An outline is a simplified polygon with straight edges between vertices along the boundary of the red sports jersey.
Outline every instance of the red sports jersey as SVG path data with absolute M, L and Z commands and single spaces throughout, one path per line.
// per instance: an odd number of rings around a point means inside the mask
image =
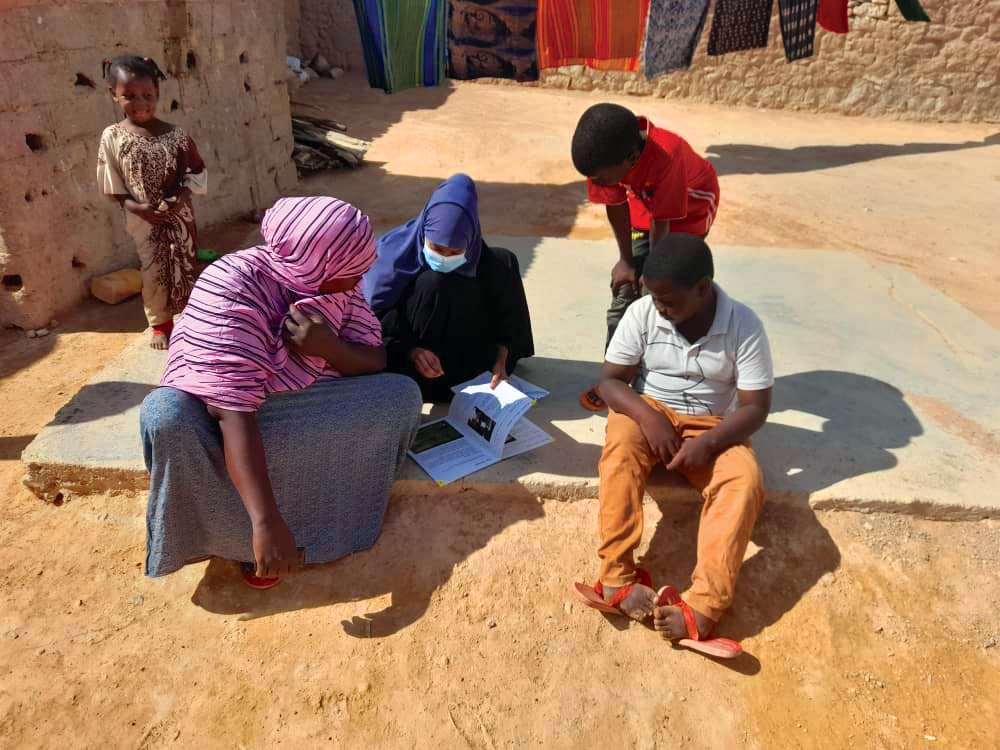
M 639 117 L 639 126 L 646 134 L 646 144 L 638 162 L 617 186 L 600 186 L 587 179 L 589 199 L 594 204 L 617 205 L 629 203 L 632 228 L 643 231 L 650 231 L 651 220 L 671 222 L 671 230 L 706 235 L 716 214 L 719 197 L 718 179 L 713 165 L 695 152 L 683 138 L 673 132 L 653 126 L 645 117 Z

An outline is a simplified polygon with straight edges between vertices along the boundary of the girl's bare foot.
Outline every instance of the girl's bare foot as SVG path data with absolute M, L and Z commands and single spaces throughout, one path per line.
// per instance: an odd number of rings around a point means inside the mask
M 166 333 L 153 331 L 150 340 L 150 347 L 155 350 L 167 350 L 169 345 L 169 339 Z
M 665 639 L 689 638 L 681 607 L 674 605 L 655 607 L 653 614 L 654 620 L 654 628 Z M 716 623 L 707 617 L 692 609 L 700 636 L 705 639 L 711 632 Z
M 617 606 L 627 616 L 638 621 L 642 621 L 652 616 L 657 596 L 656 592 L 651 588 L 637 583 L 632 585 L 632 589 Z M 603 592 L 605 601 L 610 602 L 613 597 L 622 587 L 612 587 L 604 585 Z

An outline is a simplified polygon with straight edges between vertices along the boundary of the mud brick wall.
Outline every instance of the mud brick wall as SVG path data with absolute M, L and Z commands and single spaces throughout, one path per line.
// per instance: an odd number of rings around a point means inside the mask
M 933 23 L 908 23 L 901 16 L 894 0 L 849 0 L 849 34 L 837 35 L 818 29 L 814 58 L 789 64 L 785 61 L 775 1 L 768 48 L 708 58 L 706 50 L 711 24 L 710 15 L 691 69 L 647 81 L 641 73 L 603 72 L 577 67 L 542 72 L 541 86 L 583 90 L 596 90 L 762 107 L 923 120 L 1000 122 L 1000 4 L 994 0 L 921 0 Z
M 289 52 L 308 61 L 317 53 L 322 54 L 332 65 L 364 72 L 364 58 L 352 0 L 286 0 L 286 15 L 289 38 Z
M 290 157 L 292 141 L 285 71 L 284 6 L 268 0 L 77 0 L 70 2 L 39 2 L 35 0 L 0 0 L 0 324 L 30 328 L 43 326 L 57 312 L 86 296 L 91 276 L 139 263 L 119 209 L 97 192 L 95 173 L 100 132 L 120 116 L 100 78 L 101 59 L 125 52 L 147 54 L 157 60 L 169 77 L 161 85 L 160 116 L 191 132 L 209 168 L 210 195 L 194 199 L 200 227 L 264 209 L 297 181 Z

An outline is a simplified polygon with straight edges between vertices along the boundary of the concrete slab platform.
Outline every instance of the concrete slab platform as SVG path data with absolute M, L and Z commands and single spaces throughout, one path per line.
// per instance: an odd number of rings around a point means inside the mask
M 1000 380 L 1000 333 L 904 270 L 833 251 L 715 247 L 717 278 L 732 296 L 751 305 L 762 317 L 770 335 L 778 376 L 773 417 L 753 442 L 765 473 L 770 501 L 829 508 L 896 510 L 938 517 L 1000 517 L 1000 440 L 992 429 L 1000 415 L 1000 406 L 988 395 Z M 528 416 L 556 439 L 551 446 L 495 465 L 445 489 L 437 488 L 408 460 L 397 486 L 398 491 L 446 492 L 472 486 L 517 484 L 538 495 L 570 499 L 597 496 L 596 466 L 602 444 L 605 419 L 581 410 L 576 399 L 598 374 L 613 248 L 609 243 L 547 238 L 490 238 L 514 250 L 521 261 L 535 329 L 537 356 L 525 362 L 517 373 L 552 391 Z M 73 493 L 142 488 L 146 483 L 138 434 L 138 405 L 159 377 L 165 357 L 139 341 L 76 395 L 24 452 L 28 484 L 41 496 L 52 501 Z M 650 492 L 695 500 L 692 490 L 665 474 L 654 476 Z

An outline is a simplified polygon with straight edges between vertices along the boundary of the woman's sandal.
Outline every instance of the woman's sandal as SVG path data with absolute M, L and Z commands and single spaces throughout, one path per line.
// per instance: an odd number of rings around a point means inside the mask
M 607 405 L 601 397 L 596 386 L 584 392 L 580 397 L 580 404 L 586 409 L 593 412 L 600 412 L 607 409 Z
M 718 637 L 714 638 L 702 637 L 698 630 L 693 610 L 680 596 L 672 586 L 663 586 L 658 593 L 656 606 L 676 606 L 681 610 L 689 637 L 685 638 L 674 639 L 675 644 L 713 657 L 725 659 L 735 658 L 743 652 L 741 645 L 737 642 L 726 638 Z
M 628 595 L 636 583 L 652 588 L 652 582 L 649 572 L 642 568 L 635 568 L 636 579 L 634 582 L 624 586 L 617 591 L 610 601 L 605 601 L 602 583 L 598 580 L 592 587 L 580 582 L 574 583 L 574 591 L 584 604 L 605 613 L 611 614 L 626 615 L 618 606 Z
M 266 590 L 278 585 L 281 581 L 281 577 L 259 577 L 255 575 L 256 566 L 252 563 L 244 562 L 240 564 L 240 570 L 243 581 L 252 588 L 259 590 Z

